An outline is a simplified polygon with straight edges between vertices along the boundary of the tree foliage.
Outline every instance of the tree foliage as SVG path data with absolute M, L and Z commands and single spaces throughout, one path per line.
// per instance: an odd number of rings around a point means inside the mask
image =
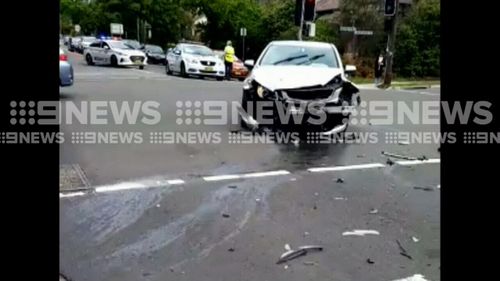
M 427 76 L 434 77 L 439 77 L 440 73 L 440 0 L 420 0 L 415 5 L 406 19 L 398 26 L 397 44 L 394 62 L 395 66 L 395 71 L 398 75 L 406 77 L 423 77 Z

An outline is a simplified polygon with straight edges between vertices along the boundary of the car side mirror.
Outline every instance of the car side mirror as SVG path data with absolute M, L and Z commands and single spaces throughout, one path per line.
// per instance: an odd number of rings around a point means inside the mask
M 176 55 L 181 55 L 181 51 L 179 50 L 175 50 L 174 53 Z
M 105 46 L 103 47 L 105 50 L 109 50 L 110 49 L 109 46 Z
M 245 60 L 244 65 L 249 68 L 253 68 L 255 64 L 255 61 L 253 60 Z

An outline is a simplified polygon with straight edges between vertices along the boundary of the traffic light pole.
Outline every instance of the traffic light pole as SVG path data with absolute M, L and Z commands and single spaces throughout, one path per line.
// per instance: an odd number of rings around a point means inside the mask
M 394 2 L 396 3 L 395 8 L 395 13 L 391 20 L 391 28 L 388 37 L 387 49 L 385 61 L 386 61 L 386 65 L 384 79 L 383 87 L 388 88 L 391 84 L 393 76 L 393 61 L 395 50 L 396 31 L 399 6 L 399 1 L 397 0 Z
M 302 36 L 304 21 L 304 17 L 305 1 L 307 0 L 302 0 L 301 18 L 300 23 L 300 27 L 298 33 L 298 40 L 302 41 Z

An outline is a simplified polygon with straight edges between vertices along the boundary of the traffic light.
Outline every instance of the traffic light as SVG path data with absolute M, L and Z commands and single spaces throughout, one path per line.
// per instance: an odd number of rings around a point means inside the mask
M 398 1 L 396 0 L 385 0 L 384 7 L 384 12 L 385 16 L 394 16 L 396 12 L 396 8 Z
M 296 0 L 295 17 L 295 25 L 300 26 L 302 14 L 302 9 L 303 1 L 304 1 L 304 21 L 314 21 L 315 17 L 315 12 L 316 0 L 301 0 Z
M 304 17 L 304 21 L 314 21 L 315 17 L 315 10 L 316 0 L 305 0 Z

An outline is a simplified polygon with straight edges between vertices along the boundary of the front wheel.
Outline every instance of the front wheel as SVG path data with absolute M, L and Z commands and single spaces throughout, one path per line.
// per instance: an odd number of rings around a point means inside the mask
M 217 77 L 217 79 L 216 77 L 217 81 L 223 81 L 224 79 L 224 77 Z
M 172 71 L 170 69 L 168 62 L 165 64 L 166 74 L 168 75 L 172 75 Z
M 187 77 L 185 66 L 184 62 L 182 62 L 181 65 L 181 73 L 180 73 L 182 77 Z
M 116 67 L 118 64 L 116 56 L 113 55 L 111 58 L 111 65 L 114 67 Z
M 87 54 L 86 57 L 86 61 L 88 65 L 94 65 L 93 59 L 92 58 L 90 54 Z
M 143 70 L 144 68 L 144 66 L 142 65 L 138 67 L 140 68 L 138 69 Z

